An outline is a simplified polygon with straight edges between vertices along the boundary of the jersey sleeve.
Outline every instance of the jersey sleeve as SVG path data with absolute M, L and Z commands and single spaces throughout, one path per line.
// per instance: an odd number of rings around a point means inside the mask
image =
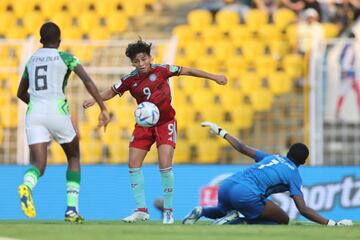
M 260 150 L 256 150 L 255 162 L 259 162 L 260 161 L 266 157 L 270 155 L 272 155 Z
M 173 65 L 170 65 L 166 64 L 164 70 L 164 75 L 166 79 L 174 76 L 179 76 L 181 72 L 182 67 Z
M 65 52 L 59 52 L 59 54 L 66 66 L 72 71 L 75 69 L 78 64 L 80 64 L 80 62 L 77 57 L 76 57 L 69 53 Z
M 125 81 L 122 77 L 119 81 L 112 86 L 112 89 L 115 93 L 120 95 L 120 96 L 126 91 L 129 89 L 126 83 L 126 79 Z
M 293 174 L 289 184 L 289 190 L 291 198 L 293 196 L 294 196 L 298 195 L 303 196 L 302 190 L 301 189 L 302 185 L 302 181 L 300 176 L 298 172 L 295 173 L 297 174 Z

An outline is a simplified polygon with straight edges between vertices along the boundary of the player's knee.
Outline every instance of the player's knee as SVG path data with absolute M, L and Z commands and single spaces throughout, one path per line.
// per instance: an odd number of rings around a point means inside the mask
M 288 216 L 284 216 L 282 220 L 281 219 L 280 224 L 288 225 L 289 223 L 289 217 Z

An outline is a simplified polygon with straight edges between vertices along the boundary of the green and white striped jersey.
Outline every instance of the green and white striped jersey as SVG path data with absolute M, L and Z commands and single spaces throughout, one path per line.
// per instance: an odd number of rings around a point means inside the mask
M 58 106 L 66 103 L 66 99 L 64 93 L 70 73 L 79 63 L 78 59 L 72 55 L 68 53 L 58 51 L 56 48 L 40 48 L 30 58 L 26 66 L 23 76 L 29 80 L 29 86 L 30 102 L 28 111 L 39 113 L 49 113 L 57 111 L 64 112 L 60 109 L 65 107 Z

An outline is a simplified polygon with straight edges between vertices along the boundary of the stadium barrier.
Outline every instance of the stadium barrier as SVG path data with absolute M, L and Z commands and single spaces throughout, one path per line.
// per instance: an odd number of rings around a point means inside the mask
M 360 167 L 305 167 L 299 168 L 303 179 L 303 189 L 305 200 L 309 206 L 328 218 L 336 219 L 349 218 L 356 221 L 360 221 Z M 128 174 L 127 165 L 89 165 L 82 167 L 82 181 L 80 195 L 80 212 L 89 220 L 119 220 L 131 213 L 135 207 L 132 198 Z M 215 205 L 217 197 L 216 192 L 218 184 L 227 176 L 237 171 L 243 170 L 246 166 L 242 165 L 176 165 L 174 169 L 175 175 L 175 184 L 174 213 L 177 220 L 183 218 L 195 205 Z M 48 220 L 62 220 L 66 206 L 66 194 L 65 177 L 66 165 L 48 166 L 44 175 L 40 180 L 33 194 L 34 199 L 37 210 L 37 219 Z M 23 174 L 27 168 L 26 166 L 5 165 L 0 167 L 0 187 L 1 191 L 0 206 L 0 219 L 20 220 L 26 218 L 21 211 L 20 204 L 17 193 L 17 186 L 21 183 Z M 153 201 L 161 197 L 160 176 L 157 165 L 145 165 L 143 169 L 145 178 L 145 188 L 151 219 L 160 219 L 161 214 L 154 206 Z M 289 215 L 291 219 L 304 220 L 297 211 L 291 199 L 285 194 L 277 194 L 273 198 Z

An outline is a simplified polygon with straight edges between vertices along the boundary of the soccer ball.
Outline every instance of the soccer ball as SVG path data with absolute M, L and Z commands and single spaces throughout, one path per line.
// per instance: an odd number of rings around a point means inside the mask
M 142 102 L 136 108 L 134 113 L 137 124 L 143 127 L 152 127 L 156 125 L 159 119 L 160 115 L 159 110 L 156 105 L 150 102 Z

